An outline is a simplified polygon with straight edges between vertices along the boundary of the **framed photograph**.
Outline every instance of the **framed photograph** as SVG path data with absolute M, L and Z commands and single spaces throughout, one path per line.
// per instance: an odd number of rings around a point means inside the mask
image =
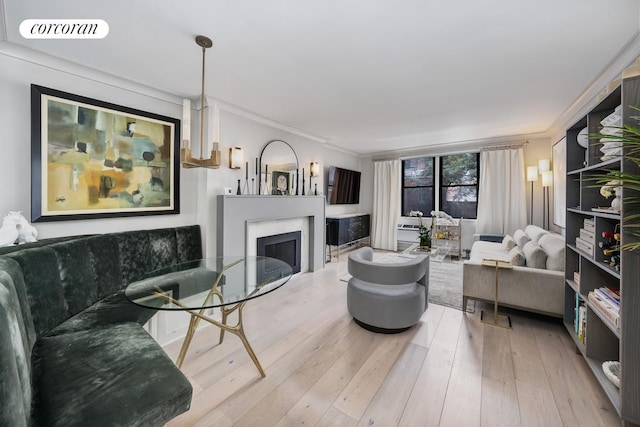
M 31 218 L 33 222 L 121 217 L 142 215 L 179 214 L 179 150 L 180 120 L 113 104 L 36 85 L 31 85 L 31 131 L 32 135 Z
M 290 186 L 290 175 L 288 172 L 276 171 L 271 172 L 272 184 L 272 195 L 288 195 Z
M 566 138 L 561 138 L 552 148 L 553 178 L 553 191 L 554 215 L 553 223 L 562 228 L 566 228 Z

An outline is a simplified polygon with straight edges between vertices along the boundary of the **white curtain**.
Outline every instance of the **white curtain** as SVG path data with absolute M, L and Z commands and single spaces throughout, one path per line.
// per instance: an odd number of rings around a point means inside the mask
M 524 156 L 522 147 L 514 149 L 486 150 L 481 153 L 480 182 L 476 231 L 478 233 L 512 234 L 515 230 L 524 228 L 527 224 L 526 194 Z
M 374 161 L 374 189 L 371 242 L 373 248 L 397 251 L 397 225 L 399 217 L 401 200 L 401 160 Z

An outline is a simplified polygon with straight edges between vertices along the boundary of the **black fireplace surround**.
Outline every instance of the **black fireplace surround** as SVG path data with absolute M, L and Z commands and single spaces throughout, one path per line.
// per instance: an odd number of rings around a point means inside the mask
M 283 261 L 291 266 L 293 274 L 301 272 L 301 232 L 297 231 L 279 234 L 261 237 L 257 238 L 257 256 L 264 256 L 278 259 Z M 260 283 L 261 278 L 258 278 Z

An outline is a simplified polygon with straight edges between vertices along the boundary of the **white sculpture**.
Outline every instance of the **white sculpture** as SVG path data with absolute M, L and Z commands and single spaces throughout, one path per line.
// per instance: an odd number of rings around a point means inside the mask
M 0 231 L 0 246 L 9 246 L 18 243 L 18 244 L 38 241 L 37 240 L 38 234 L 36 228 L 31 225 L 22 214 L 20 211 L 11 211 L 4 217 Z

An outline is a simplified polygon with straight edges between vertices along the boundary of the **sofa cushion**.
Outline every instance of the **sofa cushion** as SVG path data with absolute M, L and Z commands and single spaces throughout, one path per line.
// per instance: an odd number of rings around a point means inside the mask
M 508 234 L 503 238 L 502 243 L 502 248 L 505 252 L 509 252 L 516 244 L 515 240 L 514 239 L 511 235 Z
M 529 242 L 531 240 L 523 230 L 519 229 L 517 230 L 516 230 L 513 237 L 516 242 L 517 246 L 522 250 L 523 249 L 525 244 Z
M 525 231 L 525 232 L 530 239 L 532 241 L 536 243 L 537 244 L 542 235 L 549 233 L 548 231 L 542 228 L 531 224 L 526 226 Z
M 178 260 L 177 251 L 176 233 L 174 229 L 157 229 L 149 231 L 149 236 L 151 263 L 150 271 L 177 264 Z
M 17 261 L 23 273 L 29 304 L 33 319 L 36 335 L 39 338 L 68 318 L 68 308 L 60 279 L 59 270 L 56 254 L 50 247 L 40 247 L 11 253 L 7 255 Z
M 180 263 L 187 261 L 196 260 L 202 258 L 202 248 L 201 231 L 199 225 L 192 225 L 190 226 L 177 227 L 175 230 L 176 234 L 177 251 L 178 261 Z
M 512 248 L 507 257 L 511 264 L 515 266 L 524 266 L 526 261 L 525 258 L 524 254 L 521 249 L 517 246 L 516 246 Z
M 124 294 L 124 289 L 114 294 L 106 297 L 59 325 L 49 332 L 48 336 L 51 336 L 88 330 L 117 324 L 134 322 L 143 325 L 156 313 L 156 310 L 145 308 L 137 305 L 128 300 Z
M 88 246 L 86 240 L 72 240 L 51 245 L 50 247 L 56 252 L 59 272 L 64 295 L 66 301 L 68 306 L 68 315 L 73 315 L 81 311 L 98 300 L 98 290 L 94 280 L 94 275 L 90 259 Z
M 30 379 L 31 375 L 30 348 L 26 339 L 26 334 L 23 329 L 24 323 L 18 297 L 11 278 L 5 271 L 0 271 L 0 392 L 0 426 L 25 426 L 29 425 L 31 401 L 31 386 Z
M 149 240 L 149 232 L 146 230 L 123 232 L 114 234 L 118 242 L 120 258 L 120 263 L 123 276 L 124 286 L 140 278 L 145 274 L 153 270 L 151 260 L 151 250 Z
M 546 262 L 546 268 L 549 270 L 564 271 L 565 267 L 565 240 L 558 234 L 549 233 L 542 236 L 539 241 L 539 245 L 546 254 L 547 255 Z
M 98 291 L 98 296 L 101 298 L 110 295 L 124 287 L 123 274 L 120 263 L 120 251 L 117 238 L 112 234 L 108 234 L 91 237 L 87 241 L 90 251 L 90 255 L 93 271 L 95 275 L 93 280 L 95 281 Z
M 119 425 L 123 426 L 160 425 L 189 408 L 192 391 L 190 383 L 161 348 L 139 325 L 131 323 L 42 338 L 35 344 L 33 360 L 33 424 L 53 426 L 92 425 Z M 110 404 L 104 404 L 106 395 Z
M 547 256 L 540 246 L 537 245 L 534 241 L 530 241 L 524 246 L 523 251 L 526 261 L 526 267 L 545 269 L 546 267 L 546 260 Z

